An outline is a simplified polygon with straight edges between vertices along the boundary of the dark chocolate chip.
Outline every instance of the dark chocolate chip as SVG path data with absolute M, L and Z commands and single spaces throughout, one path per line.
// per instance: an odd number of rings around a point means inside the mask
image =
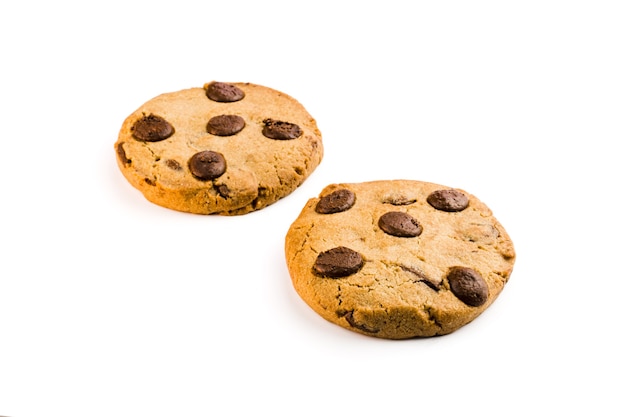
M 318 202 L 315 209 L 316 212 L 322 214 L 329 214 L 346 211 L 354 205 L 356 198 L 354 193 L 347 189 L 339 189 L 321 198 Z
M 231 84 L 220 82 L 212 82 L 207 86 L 206 90 L 206 94 L 208 98 L 214 101 L 227 103 L 239 101 L 244 98 L 245 95 L 243 91 L 236 86 Z
M 245 122 L 243 118 L 237 115 L 220 115 L 211 118 L 207 125 L 207 132 L 214 135 L 221 136 L 230 136 L 234 135 L 242 130 L 245 126 Z
M 488 286 L 480 274 L 476 271 L 470 268 L 464 267 L 454 267 L 450 269 L 447 277 L 452 293 L 460 300 L 467 305 L 475 307 L 480 306 L 486 302 L 488 298 Z
M 447 189 L 443 190 L 438 190 L 431 193 L 427 198 L 427 202 L 433 207 L 438 210 L 449 212 L 456 212 L 461 211 L 468 207 L 469 203 L 469 199 L 466 195 L 459 191 L 451 189 Z
M 150 114 L 137 120 L 131 128 L 132 136 L 139 141 L 150 142 L 155 142 L 167 139 L 174 134 L 174 129 L 172 125 L 163 118 L 154 114 Z
M 124 147 L 123 149 L 124 142 L 120 142 L 117 146 L 116 150 L 119 159 L 122 163 L 123 165 L 127 166 L 131 164 L 133 160 L 128 159 L 125 152 Z
M 359 271 L 363 265 L 363 257 L 357 252 L 345 247 L 337 247 L 321 253 L 320 253 L 316 260 L 313 268 L 316 273 L 324 277 L 337 278 L 349 276 Z
M 178 161 L 171 159 L 169 159 L 165 161 L 167 167 L 173 170 L 178 171 L 182 169 L 182 167 Z
M 189 166 L 190 170 L 194 176 L 201 180 L 211 180 L 219 177 L 226 171 L 226 162 L 224 156 L 218 152 L 210 151 L 203 151 L 193 155 L 189 161 Z
M 354 311 L 348 311 L 343 314 L 343 315 L 350 326 L 360 330 L 367 333 L 376 333 L 380 330 L 369 327 L 365 324 L 361 323 L 358 323 L 354 317 Z
M 422 227 L 417 220 L 407 213 L 401 212 L 388 212 L 379 217 L 378 225 L 385 233 L 399 237 L 414 237 L 419 236 L 422 232 Z
M 223 184 L 218 186 L 217 185 L 216 189 L 219 195 L 225 199 L 229 197 L 230 193 L 230 191 L 227 185 Z
M 300 127 L 296 124 L 291 123 L 287 122 L 270 119 L 265 119 L 263 122 L 265 125 L 262 131 L 263 135 L 270 139 L 285 140 L 295 139 L 302 135 L 302 131 Z
M 144 178 L 145 183 L 146 183 L 151 186 L 155 186 L 156 184 L 157 183 L 153 180 L 149 178 Z

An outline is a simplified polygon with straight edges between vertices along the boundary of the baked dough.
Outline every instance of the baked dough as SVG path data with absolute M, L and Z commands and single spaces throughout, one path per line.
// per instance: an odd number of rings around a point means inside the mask
M 465 191 L 431 183 L 409 180 L 389 180 L 372 182 L 328 185 L 317 198 L 310 199 L 288 231 L 285 241 L 286 262 L 295 290 L 310 307 L 327 320 L 352 331 L 380 338 L 401 339 L 449 334 L 475 319 L 496 299 L 511 275 L 515 258 L 514 246 L 507 233 L 486 205 Z
M 273 89 L 249 83 L 231 83 L 213 82 L 205 84 L 203 88 L 193 88 L 160 95 L 143 104 L 123 122 L 115 148 L 119 168 L 128 181 L 151 202 L 174 210 L 202 214 L 238 215 L 261 209 L 290 194 L 312 173 L 322 160 L 323 150 L 321 134 L 314 119 L 297 100 Z

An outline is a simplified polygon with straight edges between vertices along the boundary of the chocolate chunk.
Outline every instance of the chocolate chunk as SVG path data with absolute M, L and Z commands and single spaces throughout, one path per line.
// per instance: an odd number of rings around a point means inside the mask
M 226 162 L 224 156 L 218 152 L 208 151 L 203 151 L 193 155 L 189 161 L 189 166 L 190 170 L 194 176 L 201 180 L 211 180 L 219 177 L 226 171 Z
M 221 136 L 230 136 L 234 135 L 242 130 L 245 126 L 245 122 L 243 118 L 237 115 L 219 115 L 211 118 L 207 125 L 207 132 L 214 135 Z
M 414 237 L 419 236 L 422 232 L 422 227 L 417 220 L 407 213 L 401 212 L 388 212 L 379 217 L 378 225 L 385 233 L 399 237 Z
M 480 306 L 486 302 L 488 298 L 488 286 L 480 274 L 476 271 L 470 268 L 464 267 L 454 267 L 450 269 L 447 277 L 452 293 L 460 300 L 467 305 L 475 307 Z
M 313 268 L 316 273 L 324 277 L 337 278 L 349 276 L 359 271 L 363 265 L 363 257 L 357 252 L 345 247 L 337 247 L 321 253 L 320 253 L 316 260 Z
M 155 142 L 167 139 L 174 134 L 174 129 L 172 125 L 163 118 L 153 114 L 145 115 L 140 119 L 137 120 L 131 128 L 132 136 L 139 141 L 150 142 Z
M 370 333 L 376 333 L 380 331 L 377 329 L 372 328 L 367 325 L 362 323 L 358 323 L 354 317 L 354 311 L 348 311 L 344 313 L 343 312 L 343 316 L 349 324 L 350 326 L 358 329 L 365 332 Z
M 300 127 L 296 124 L 291 123 L 287 122 L 270 119 L 265 119 L 263 122 L 265 125 L 262 131 L 263 135 L 270 139 L 285 140 L 295 139 L 302 135 L 302 131 Z
M 469 203 L 469 199 L 466 195 L 459 191 L 451 189 L 444 190 L 433 191 L 427 198 L 427 202 L 433 207 L 438 210 L 449 212 L 456 212 L 461 211 L 468 207 Z
M 230 193 L 230 191 L 227 185 L 223 184 L 216 187 L 216 189 L 218 194 L 225 199 L 229 197 Z
M 169 159 L 165 161 L 166 166 L 171 169 L 177 171 L 181 170 L 182 168 L 182 167 L 178 161 L 171 159 Z
M 346 211 L 354 205 L 356 198 L 354 193 L 347 189 L 339 189 L 321 198 L 318 202 L 315 209 L 316 212 L 322 214 L 329 214 Z
M 208 98 L 214 101 L 227 103 L 240 101 L 245 95 L 243 91 L 234 85 L 221 82 L 212 82 L 207 86 L 206 90 L 206 94 Z
M 132 160 L 128 159 L 125 152 L 124 147 L 123 149 L 124 142 L 120 142 L 117 146 L 117 149 L 116 149 L 119 160 L 121 161 L 123 165 L 128 166 L 132 163 Z

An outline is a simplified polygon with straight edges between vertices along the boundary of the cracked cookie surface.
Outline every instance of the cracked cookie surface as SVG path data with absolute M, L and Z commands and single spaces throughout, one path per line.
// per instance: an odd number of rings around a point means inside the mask
M 298 101 L 288 95 L 270 88 L 250 83 L 233 83 L 211 82 L 203 86 L 160 95 L 142 105 L 123 122 L 115 147 L 118 165 L 126 179 L 151 202 L 174 210 L 202 214 L 238 215 L 261 209 L 288 195 L 304 182 L 320 163 L 323 156 L 323 148 L 321 134 L 314 119 Z
M 295 290 L 312 309 L 327 320 L 352 331 L 380 338 L 401 339 L 449 334 L 475 319 L 496 299 L 511 275 L 515 259 L 513 243 L 505 230 L 485 204 L 465 191 L 431 183 L 407 180 L 389 180 L 372 182 L 328 185 L 317 198 L 310 199 L 288 231 L 285 241 L 286 262 Z

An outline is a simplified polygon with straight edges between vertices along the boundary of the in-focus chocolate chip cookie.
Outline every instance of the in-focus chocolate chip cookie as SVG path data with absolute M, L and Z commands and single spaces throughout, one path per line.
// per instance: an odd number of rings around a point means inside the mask
M 140 190 L 149 201 L 168 208 L 186 212 L 206 214 L 239 215 L 263 208 L 294 191 L 318 166 L 323 156 L 322 138 L 316 122 L 299 102 L 284 93 L 255 84 L 212 82 L 201 88 L 193 88 L 161 95 L 145 103 L 124 121 L 115 146 L 118 164 L 123 174 L 134 187 Z
M 406 180 L 392 180 L 351 184 L 336 184 L 327 186 L 317 198 L 311 199 L 288 230 L 285 243 L 286 260 L 295 290 L 311 308 L 330 322 L 362 334 L 383 338 L 396 339 L 442 335 L 453 332 L 476 318 L 495 300 L 508 280 L 514 266 L 515 252 L 511 239 L 486 205 L 465 191 L 430 183 Z

